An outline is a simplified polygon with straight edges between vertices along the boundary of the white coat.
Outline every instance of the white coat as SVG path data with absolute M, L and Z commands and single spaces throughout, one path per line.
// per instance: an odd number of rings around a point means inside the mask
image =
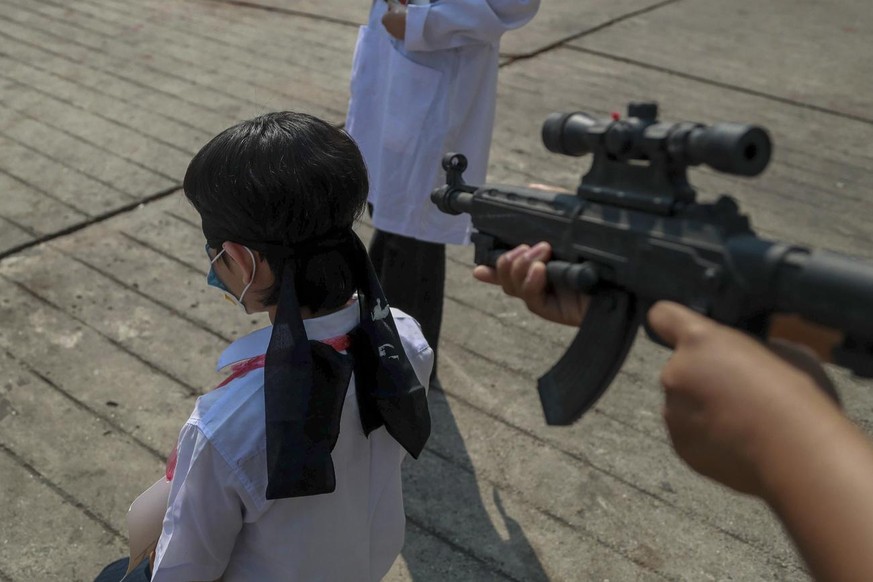
M 404 42 L 391 37 L 380 22 L 387 8 L 384 0 L 374 0 L 367 26 L 360 27 L 351 76 L 351 94 L 346 129 L 362 150 L 369 174 L 374 226 L 380 230 L 430 242 L 462 244 L 469 241 L 470 222 L 468 215 L 453 216 L 442 213 L 430 200 L 431 191 L 445 182 L 440 160 L 448 150 L 465 154 L 470 162 L 463 178 L 474 185 L 485 181 L 495 111 L 499 42 L 504 32 L 521 26 L 535 16 L 540 0 L 441 0 L 408 6 Z

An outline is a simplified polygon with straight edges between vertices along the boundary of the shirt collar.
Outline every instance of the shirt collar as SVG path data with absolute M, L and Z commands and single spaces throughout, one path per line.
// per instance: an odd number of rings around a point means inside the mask
M 315 341 L 345 335 L 360 324 L 360 308 L 356 296 L 352 303 L 338 311 L 324 316 L 303 320 L 304 327 L 308 338 Z M 232 364 L 254 357 L 265 354 L 272 334 L 272 326 L 268 326 L 240 338 L 236 340 L 227 347 L 218 359 L 217 367 L 218 371 Z

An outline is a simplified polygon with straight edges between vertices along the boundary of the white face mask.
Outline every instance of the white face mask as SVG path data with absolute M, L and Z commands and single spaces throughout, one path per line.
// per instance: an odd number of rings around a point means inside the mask
M 225 298 L 238 306 L 244 311 L 247 311 L 242 301 L 247 291 L 252 284 L 256 273 L 256 263 L 255 258 L 252 252 L 248 247 L 244 247 L 251 257 L 253 268 L 249 283 L 244 288 L 239 298 L 235 297 L 226 286 L 218 277 L 214 269 L 214 263 L 226 252 L 223 248 L 215 257 L 210 260 L 211 267 L 207 277 L 207 284 L 220 290 L 224 293 Z M 208 244 L 206 248 L 208 254 Z

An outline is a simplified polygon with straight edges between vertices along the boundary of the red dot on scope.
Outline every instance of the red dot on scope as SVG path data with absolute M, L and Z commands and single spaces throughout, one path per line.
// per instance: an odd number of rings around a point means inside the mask
M 611 113 L 611 117 L 613 121 L 617 121 L 620 120 L 620 113 L 615 111 Z

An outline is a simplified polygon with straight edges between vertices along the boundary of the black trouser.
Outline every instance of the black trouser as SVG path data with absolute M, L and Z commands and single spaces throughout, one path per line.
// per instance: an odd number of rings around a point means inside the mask
M 434 351 L 434 368 L 431 378 L 436 379 L 436 356 L 440 333 L 443 307 L 446 265 L 445 245 L 422 241 L 376 229 L 370 244 L 369 254 L 389 304 L 404 311 L 416 319 L 421 326 L 424 336 Z

